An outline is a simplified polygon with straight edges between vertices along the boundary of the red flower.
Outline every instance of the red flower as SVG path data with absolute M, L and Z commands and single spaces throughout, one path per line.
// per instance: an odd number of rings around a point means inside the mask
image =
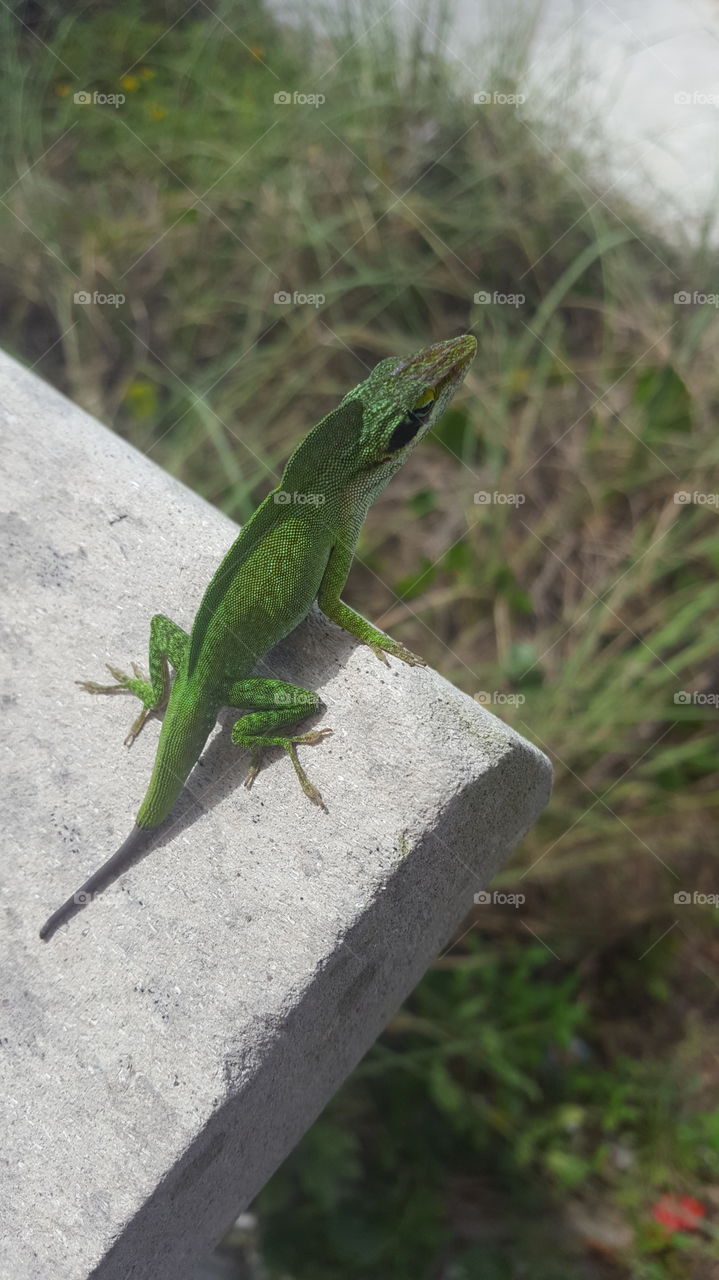
M 690 1196 L 681 1196 L 663 1195 L 652 1207 L 651 1212 L 654 1219 L 669 1232 L 697 1230 L 706 1213 L 705 1207 L 697 1200 Z

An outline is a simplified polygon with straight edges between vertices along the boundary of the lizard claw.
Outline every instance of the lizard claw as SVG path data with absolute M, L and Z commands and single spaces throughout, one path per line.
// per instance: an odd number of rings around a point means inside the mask
M 380 646 L 370 645 L 372 651 L 386 666 L 390 666 L 385 655 L 387 653 L 410 666 L 427 666 L 426 660 L 402 646 L 398 644 L 395 648 L 383 650 L 378 647 Z
M 411 666 L 427 666 L 427 662 L 425 659 L 409 650 L 405 649 L 397 655 L 402 661 Z
M 377 646 L 373 645 L 369 646 L 376 658 L 377 658 L 387 667 L 391 666 L 390 665 L 385 655 L 384 651 Z
M 142 710 L 132 725 L 124 740 L 123 745 L 131 747 L 147 721 L 154 713 L 155 708 L 149 708 L 144 705 Z

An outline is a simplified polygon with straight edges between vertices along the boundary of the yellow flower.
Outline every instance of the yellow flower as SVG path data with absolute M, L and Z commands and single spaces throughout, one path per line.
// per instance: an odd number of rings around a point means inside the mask
M 263 47 L 259 45 L 254 45 L 249 47 L 249 51 L 252 57 L 257 60 L 261 60 L 265 56 L 265 51 Z
M 138 69 L 138 74 L 141 79 L 145 80 L 149 80 L 155 76 L 155 71 L 151 68 L 147 66 L 143 66 Z
M 148 113 L 150 118 L 157 121 L 162 120 L 167 114 L 167 109 L 156 103 L 150 103 L 148 106 Z
M 129 92 L 137 90 L 141 84 L 138 76 L 131 74 L 127 74 L 121 77 L 120 83 L 121 87 Z
M 159 398 L 156 386 L 146 379 L 136 378 L 128 385 L 125 395 L 125 403 L 133 418 L 139 421 L 145 420 L 156 416 L 159 404 Z
M 54 92 L 57 97 L 65 97 L 69 95 L 71 91 L 71 87 L 68 81 L 58 81 L 54 87 Z

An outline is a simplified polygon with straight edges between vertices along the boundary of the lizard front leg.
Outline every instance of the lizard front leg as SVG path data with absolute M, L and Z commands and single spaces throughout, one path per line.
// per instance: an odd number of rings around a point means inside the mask
M 146 681 L 137 665 L 132 663 L 135 678 L 130 677 L 108 663 L 107 668 L 115 679 L 116 684 L 104 686 L 91 681 L 75 681 L 82 689 L 93 694 L 130 694 L 138 697 L 143 704 L 143 709 L 131 727 L 125 741 L 125 745 L 131 745 L 150 716 L 160 714 L 166 706 L 171 684 L 168 663 L 177 671 L 184 659 L 189 637 L 178 625 L 163 615 L 154 615 L 150 625 L 149 658 L 150 681 Z
M 341 600 L 340 596 L 348 575 L 354 553 L 354 547 L 336 543 L 332 549 L 317 597 L 318 605 L 326 617 L 369 646 L 377 658 L 387 665 L 385 652 L 411 665 L 426 665 L 425 660 L 385 634 L 357 612 Z
M 232 740 L 236 745 L 250 749 L 252 754 L 250 767 L 245 779 L 245 787 L 251 787 L 259 771 L 262 754 L 267 747 L 275 746 L 283 748 L 289 756 L 303 790 L 312 802 L 327 811 L 319 791 L 311 783 L 298 759 L 295 744 L 315 745 L 333 732 L 328 728 L 290 736 L 276 732 L 324 708 L 316 693 L 291 684 L 273 679 L 250 678 L 237 681 L 231 685 L 227 697 L 227 705 L 246 708 L 250 711 L 235 722 L 232 731 Z

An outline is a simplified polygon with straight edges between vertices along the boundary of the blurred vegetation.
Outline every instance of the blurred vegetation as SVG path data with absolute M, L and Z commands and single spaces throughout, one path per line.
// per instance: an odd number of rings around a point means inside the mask
M 714 838 L 718 793 L 715 707 L 674 695 L 716 692 L 719 540 L 716 506 L 673 496 L 717 491 L 717 308 L 674 304 L 675 292 L 713 289 L 709 244 L 667 242 L 646 212 L 630 207 L 582 149 L 556 101 L 530 93 L 524 106 L 476 105 L 445 54 L 446 11 L 430 0 L 400 34 L 380 18 L 382 7 L 346 8 L 323 24 L 282 26 L 258 4 L 15 5 L 2 11 L 0 343 L 240 522 L 271 486 L 296 440 L 376 360 L 471 328 L 480 341 L 476 365 L 454 407 L 371 512 L 346 597 L 472 695 L 489 692 L 489 707 L 547 750 L 557 771 L 554 799 L 496 884 L 526 897 L 521 907 L 481 906 L 259 1199 L 260 1248 L 267 1277 L 510 1280 L 710 1278 L 719 1275 L 719 1128 L 716 1012 L 719 947 L 714 909 L 674 904 L 677 891 L 716 891 Z M 529 41 L 521 36 L 488 54 L 479 88 L 518 93 L 528 84 Z M 698 1230 L 667 1230 L 651 1214 L 661 1194 L 697 1197 L 707 1212 Z M 324 94 L 319 107 L 275 103 L 277 92 Z M 320 306 L 276 303 L 278 291 L 325 295 Z M 117 305 L 75 303 L 78 291 L 125 296 Z M 75 93 L 125 96 L 123 104 L 75 102 Z M 521 306 L 473 298 L 523 294 Z M 520 498 L 476 502 L 475 493 Z

